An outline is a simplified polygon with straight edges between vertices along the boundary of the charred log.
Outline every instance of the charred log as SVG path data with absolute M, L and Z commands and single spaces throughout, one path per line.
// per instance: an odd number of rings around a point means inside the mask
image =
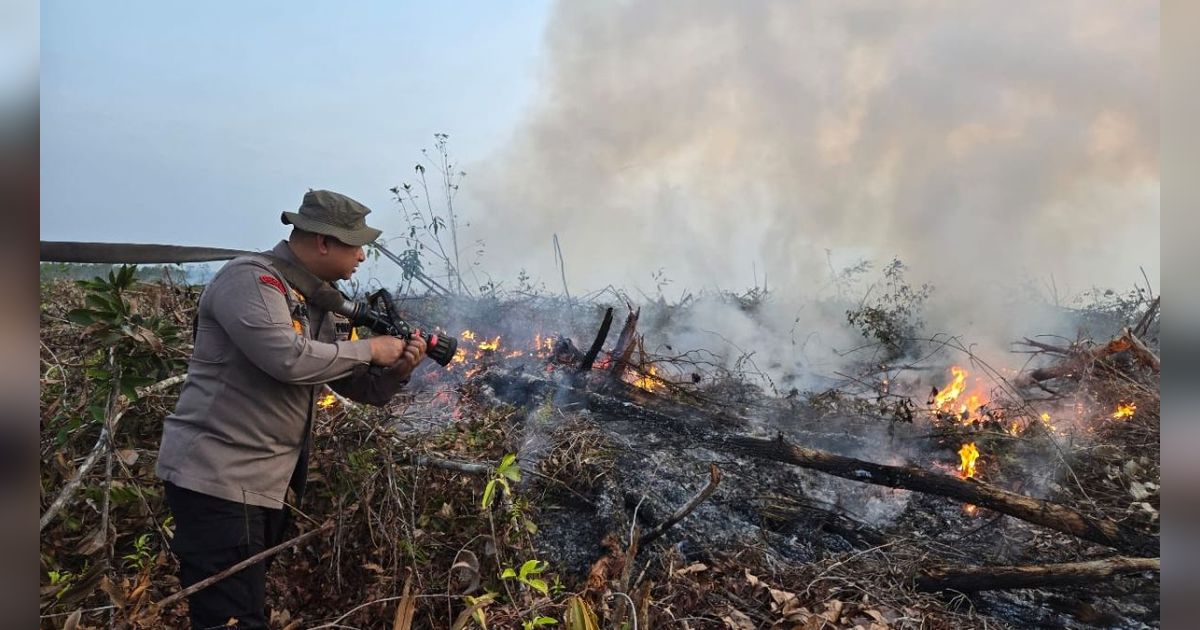
M 1017 494 L 978 482 L 927 471 L 913 466 L 901 467 L 878 464 L 786 443 L 782 439 L 770 440 L 745 437 L 726 437 L 721 442 L 731 450 L 745 455 L 787 463 L 816 470 L 851 480 L 943 496 L 990 509 L 1029 522 L 1142 557 L 1158 556 L 1158 541 L 1156 537 L 1108 520 L 1090 518 L 1066 506 Z
M 951 590 L 963 592 L 1084 584 L 1103 581 L 1119 575 L 1160 571 L 1160 560 L 1156 558 L 1140 558 L 1117 557 L 1100 560 L 1072 563 L 1024 566 L 998 566 L 940 567 L 926 570 L 916 581 L 918 590 L 931 591 Z
M 609 368 L 614 375 L 620 375 L 624 369 L 630 366 L 633 351 L 635 347 L 633 342 L 635 337 L 637 323 L 640 316 L 640 307 L 636 312 L 631 309 L 620 334 L 613 352 L 614 362 Z
M 610 329 L 613 317 L 613 310 L 610 306 L 606 311 L 604 318 L 593 343 L 580 365 L 579 372 L 584 373 L 590 370 L 606 339 Z

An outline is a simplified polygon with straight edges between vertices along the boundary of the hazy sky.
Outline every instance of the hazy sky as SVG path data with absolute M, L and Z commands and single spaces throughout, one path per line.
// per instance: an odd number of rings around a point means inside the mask
M 278 220 L 279 211 L 295 209 L 307 187 L 343 191 L 375 209 L 372 221 L 398 232 L 401 223 L 388 189 L 407 177 L 436 132 L 449 133 L 457 154 L 478 156 L 490 152 L 511 134 L 517 119 L 535 93 L 546 10 L 544 2 L 505 3 L 472 1 L 450 3 L 368 2 L 97 2 L 50 0 L 42 3 L 42 239 L 176 243 L 262 249 L 287 232 Z
M 623 2 L 453 3 L 454 11 L 426 3 L 279 3 L 45 2 L 42 16 L 43 238 L 265 247 L 283 234 L 277 212 L 295 207 L 304 188 L 332 188 L 374 207 L 373 220 L 394 236 L 403 224 L 387 188 L 405 180 L 435 131 L 450 133 L 452 151 L 468 172 L 457 204 L 467 222 L 463 241 L 486 240 L 479 268 L 510 284 L 521 267 L 558 287 L 551 242 L 558 235 L 575 292 L 613 284 L 653 286 L 652 272 L 662 269 L 678 286 L 748 287 L 767 272 L 775 287 L 800 290 L 828 276 L 826 250 L 842 261 L 864 254 L 884 260 L 899 256 L 914 266 L 919 280 L 974 292 L 1001 279 L 1054 281 L 1071 291 L 1096 283 L 1126 288 L 1145 271 L 1157 283 L 1159 247 L 1158 80 L 1158 3 L 1075 0 L 1052 2 L 630 0 Z

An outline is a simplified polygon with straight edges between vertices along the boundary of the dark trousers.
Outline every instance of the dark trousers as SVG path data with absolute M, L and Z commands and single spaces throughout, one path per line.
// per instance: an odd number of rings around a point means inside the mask
M 183 589 L 194 584 L 283 541 L 283 533 L 288 521 L 285 510 L 247 505 L 184 489 L 167 482 L 165 486 L 165 498 L 174 518 L 176 528 L 171 547 L 180 564 L 180 581 Z M 266 572 L 271 559 L 254 564 L 188 597 L 192 630 L 212 628 L 235 627 L 243 630 L 268 628 L 265 601 Z M 228 625 L 229 619 L 237 619 L 236 626 Z

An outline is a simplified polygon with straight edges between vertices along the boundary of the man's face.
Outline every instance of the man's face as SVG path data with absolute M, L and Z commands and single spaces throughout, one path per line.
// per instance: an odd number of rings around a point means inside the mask
M 348 245 L 330 236 L 319 235 L 318 238 L 324 239 L 326 246 L 326 254 L 324 258 L 327 278 L 322 278 L 329 281 L 340 279 L 348 281 L 356 270 L 358 265 L 366 259 L 363 246 L 354 246 Z

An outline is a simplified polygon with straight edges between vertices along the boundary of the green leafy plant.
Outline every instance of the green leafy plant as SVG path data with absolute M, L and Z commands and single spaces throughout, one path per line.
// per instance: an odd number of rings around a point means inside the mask
M 50 586 L 56 588 L 54 592 L 54 597 L 55 601 L 60 600 L 67 593 L 78 578 L 78 575 L 68 570 L 49 570 L 47 574 Z
M 494 502 L 497 488 L 501 488 L 507 493 L 511 493 L 509 481 L 520 482 L 520 472 L 516 454 L 508 454 L 503 457 L 485 486 L 481 503 L 482 509 L 487 510 Z
M 867 291 L 857 308 L 846 310 L 848 324 L 857 327 L 864 337 L 878 341 L 886 351 L 885 361 L 901 357 L 908 349 L 912 339 L 923 326 L 922 309 L 924 303 L 934 290 L 926 283 L 915 289 L 904 280 L 905 265 L 897 258 L 883 269 L 883 293 L 874 299 L 869 299 L 876 285 Z
M 523 630 L 532 630 L 539 627 L 549 625 L 554 625 L 558 623 L 558 620 L 552 617 L 539 616 L 531 620 L 523 621 Z
M 515 579 L 520 583 L 544 595 L 549 595 L 549 587 L 545 580 L 539 577 L 548 567 L 547 563 L 536 559 L 532 559 L 523 563 L 519 569 L 505 568 L 501 574 L 501 579 Z
M 126 568 L 130 568 L 138 571 L 142 571 L 153 564 L 155 557 L 151 544 L 152 538 L 150 533 L 143 533 L 134 540 L 134 548 L 130 553 L 122 556 L 123 562 Z
M 119 385 L 121 392 L 132 401 L 137 399 L 136 389 L 166 378 L 183 366 L 185 356 L 181 353 L 172 353 L 168 350 L 179 346 L 179 328 L 162 316 L 145 316 L 135 310 L 128 295 L 136 282 L 136 266 L 124 265 L 118 269 L 109 272 L 107 279 L 102 277 L 76 281 L 85 291 L 84 307 L 71 310 L 67 315 L 70 321 L 83 327 L 83 339 L 98 349 L 111 349 L 120 362 L 121 374 Z M 97 360 L 86 368 L 87 376 L 104 383 L 113 376 Z

